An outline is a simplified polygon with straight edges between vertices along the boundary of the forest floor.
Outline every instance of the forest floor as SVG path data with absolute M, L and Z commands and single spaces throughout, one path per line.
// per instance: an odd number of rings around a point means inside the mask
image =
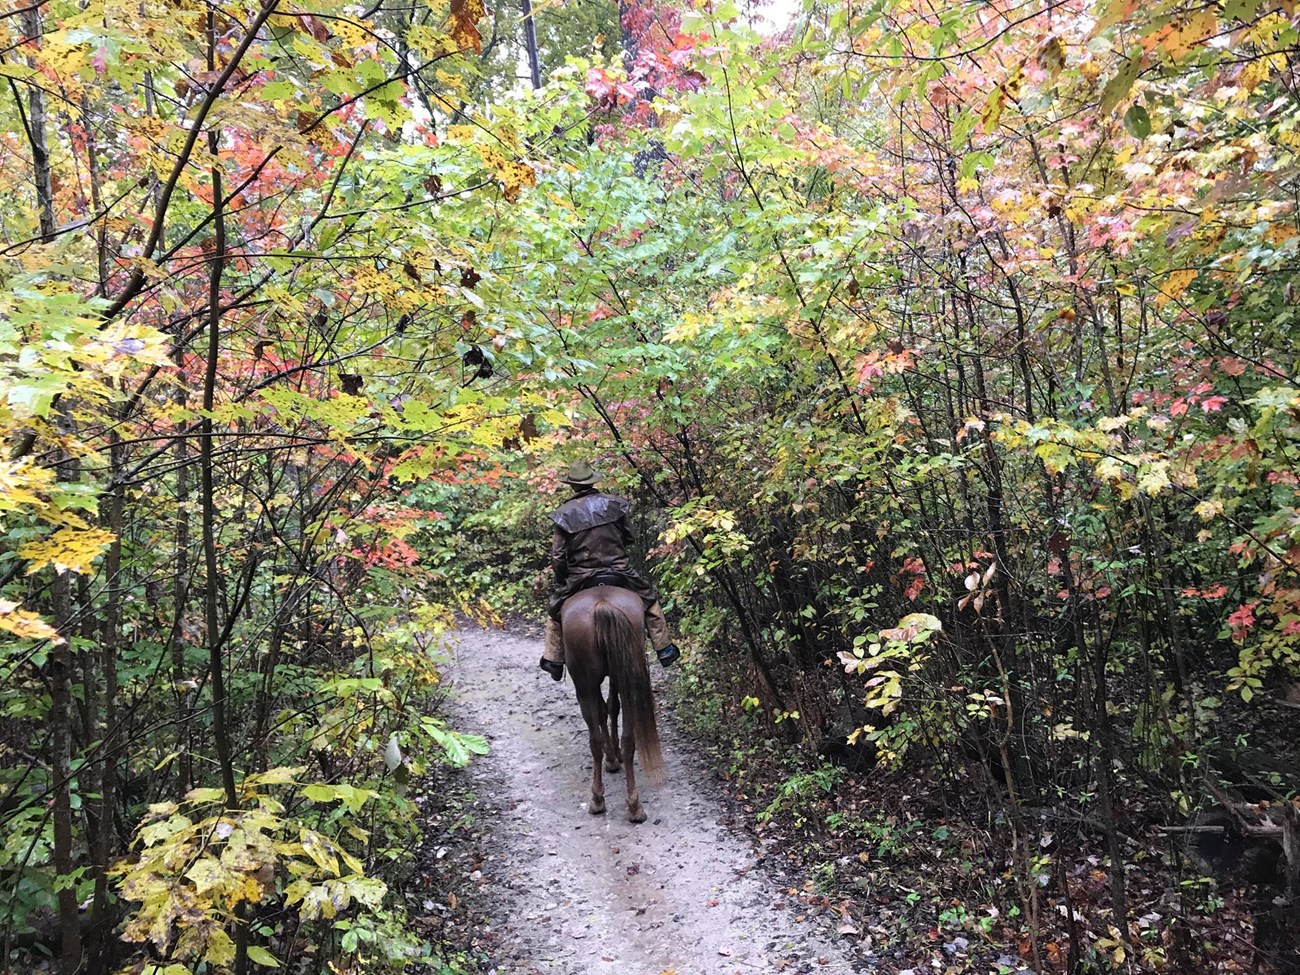
M 650 819 L 639 826 L 626 821 L 622 774 L 605 777 L 609 812 L 599 817 L 588 814 L 590 759 L 585 730 L 569 680 L 558 685 L 536 667 L 542 643 L 536 634 L 466 629 L 447 675 L 453 689 L 447 707 L 457 729 L 486 736 L 493 751 L 440 786 L 440 795 L 428 797 L 430 843 L 411 891 L 416 920 L 432 937 L 469 947 L 477 970 L 505 975 L 689 975 L 784 972 L 854 973 L 878 970 L 868 944 L 835 913 L 799 898 L 800 879 L 782 875 L 776 858 L 766 858 L 762 842 L 734 830 L 719 778 L 698 755 L 658 698 L 668 776 L 662 784 L 638 783 Z M 455 880 L 452 890 L 417 889 L 437 876 Z M 656 666 L 652 673 L 658 686 L 674 677 Z

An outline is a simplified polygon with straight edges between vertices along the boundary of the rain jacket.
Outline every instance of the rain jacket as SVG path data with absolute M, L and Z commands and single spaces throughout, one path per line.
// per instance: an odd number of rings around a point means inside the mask
M 632 567 L 626 551 L 633 538 L 628 523 L 630 507 L 626 499 L 599 491 L 592 490 L 580 494 L 563 504 L 551 517 L 555 527 L 550 552 L 550 562 L 554 575 L 555 586 L 549 602 L 550 615 L 557 620 L 564 601 L 573 594 L 591 586 L 595 577 L 603 573 L 620 573 L 626 580 L 626 586 L 642 597 L 648 607 L 658 599 L 653 585 Z

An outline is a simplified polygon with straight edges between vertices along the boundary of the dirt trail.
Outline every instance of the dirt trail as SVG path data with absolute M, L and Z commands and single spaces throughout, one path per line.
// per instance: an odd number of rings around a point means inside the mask
M 728 831 L 714 776 L 692 758 L 661 704 L 659 711 L 668 775 L 660 786 L 638 781 L 650 820 L 638 826 L 626 822 L 623 775 L 606 776 L 608 814 L 588 815 L 590 753 L 570 681 L 558 685 L 534 666 L 542 648 L 538 639 L 496 631 L 465 631 L 450 671 L 453 694 L 451 710 L 458 728 L 487 736 L 493 751 L 472 773 L 493 822 L 482 868 L 496 972 L 512 975 L 704 975 L 710 973 L 824 972 L 839 975 L 873 970 L 846 939 L 818 919 L 797 920 L 782 884 L 758 866 L 759 854 L 752 840 Z M 656 684 L 673 679 L 654 666 Z

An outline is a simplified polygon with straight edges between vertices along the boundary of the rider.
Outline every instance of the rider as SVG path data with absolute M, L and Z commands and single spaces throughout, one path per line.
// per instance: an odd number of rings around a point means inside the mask
M 626 550 L 633 537 L 628 524 L 629 504 L 624 498 L 596 490 L 600 475 L 585 461 L 577 461 L 560 480 L 573 489 L 575 495 L 550 516 L 555 526 L 550 553 L 555 585 L 549 601 L 549 616 L 546 622 L 544 654 L 539 665 L 558 681 L 562 679 L 564 655 L 560 618 L 562 606 L 569 596 L 616 576 L 621 578 L 615 583 L 638 594 L 645 604 L 645 629 L 661 663 L 665 668 L 680 657 L 680 651 L 670 638 L 665 618 L 653 585 L 631 567 Z

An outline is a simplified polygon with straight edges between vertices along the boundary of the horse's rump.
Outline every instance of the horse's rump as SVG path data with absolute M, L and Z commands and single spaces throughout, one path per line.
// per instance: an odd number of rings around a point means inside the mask
M 610 587 L 599 587 L 578 592 L 566 602 L 563 612 L 563 630 L 567 661 L 578 693 L 599 693 L 599 684 L 607 673 L 610 679 L 612 694 L 617 694 L 622 705 L 625 730 L 631 733 L 642 769 L 652 781 L 661 781 L 663 773 L 662 752 L 655 719 L 653 698 L 644 644 L 644 632 L 640 622 L 645 608 L 641 598 L 629 590 Z

